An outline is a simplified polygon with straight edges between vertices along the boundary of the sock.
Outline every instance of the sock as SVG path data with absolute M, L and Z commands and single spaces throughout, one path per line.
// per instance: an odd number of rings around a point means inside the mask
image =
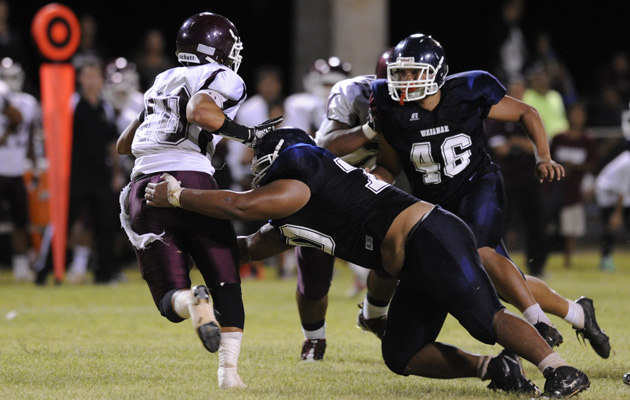
M 73 258 L 71 268 L 69 273 L 80 275 L 84 275 L 87 271 L 90 256 L 91 252 L 91 248 L 87 246 L 75 246 L 73 249 Z
M 13 271 L 14 275 L 21 278 L 26 277 L 31 274 L 29 259 L 27 255 L 23 254 L 17 254 L 12 256 L 12 261 Z
M 372 319 L 387 315 L 388 310 L 389 306 L 389 301 L 385 302 L 379 301 L 373 298 L 366 292 L 365 298 L 363 304 L 362 312 L 365 319 Z
M 553 324 L 543 311 L 538 303 L 537 303 L 527 308 L 523 313 L 523 316 L 527 321 L 533 325 L 537 323 L 542 322 L 548 325 L 553 327 Z
M 537 366 L 540 371 L 543 372 L 550 367 L 554 369 L 558 367 L 568 365 L 565 360 L 563 360 L 557 353 L 553 352 L 545 357 Z
M 305 340 L 309 340 L 324 339 L 326 338 L 326 324 L 324 319 L 320 323 L 312 324 L 303 324 L 302 329 L 304 336 Z M 315 326 L 319 326 L 318 328 Z
M 219 367 L 223 367 L 232 368 L 237 366 L 241 345 L 243 333 L 241 332 L 221 332 L 221 343 L 219 349 Z
M 584 311 L 582 307 L 577 303 L 573 301 L 568 301 L 568 305 L 569 307 L 567 315 L 563 319 L 570 323 L 573 326 L 578 329 L 584 328 Z
M 487 355 L 483 355 L 479 357 L 477 368 L 477 377 L 483 380 L 488 379 L 486 378 L 487 368 L 489 363 L 492 357 L 493 356 Z
M 190 318 L 190 314 L 189 307 L 192 303 L 192 291 L 187 289 L 177 291 L 173 294 L 172 299 L 173 308 L 178 315 L 182 318 L 186 319 Z

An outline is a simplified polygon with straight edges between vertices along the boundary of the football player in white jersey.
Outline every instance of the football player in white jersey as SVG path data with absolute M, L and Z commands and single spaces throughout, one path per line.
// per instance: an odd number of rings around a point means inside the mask
M 135 249 L 142 275 L 147 282 L 156 305 L 164 317 L 175 323 L 190 318 L 205 348 L 211 352 L 219 352 L 218 382 L 220 388 L 241 388 L 246 386 L 236 371 L 244 324 L 244 312 L 238 267 L 238 247 L 232 223 L 211 218 L 200 218 L 197 214 L 175 210 L 156 212 L 144 202 L 144 190 L 149 182 L 156 182 L 166 170 L 187 186 L 199 189 L 218 189 L 213 173 L 214 168 L 210 160 L 221 135 L 252 146 L 267 131 L 282 120 L 276 119 L 249 129 L 231 120 L 246 97 L 245 83 L 237 73 L 242 57 L 240 53 L 243 47 L 238 32 L 232 22 L 220 15 L 204 12 L 190 17 L 181 26 L 176 40 L 178 61 L 184 66 L 170 69 L 158 75 L 154 84 L 144 95 L 144 110 L 125 130 L 118 140 L 117 149 L 120 154 L 133 154 L 136 158 L 129 185 L 121 192 L 121 223 Z M 206 283 L 191 288 L 189 272 L 194 262 Z
M 31 281 L 34 277 L 30 264 L 28 254 L 28 229 L 29 217 L 27 205 L 27 193 L 24 179 L 24 175 L 29 168 L 36 170 L 37 162 L 34 147 L 34 140 L 41 128 L 40 108 L 36 99 L 31 95 L 22 91 L 25 75 L 21 66 L 9 58 L 0 59 L 0 109 L 2 113 L 0 117 L 0 199 L 6 199 L 10 207 L 10 214 L 13 225 L 12 238 L 12 260 L 13 276 L 16 281 Z

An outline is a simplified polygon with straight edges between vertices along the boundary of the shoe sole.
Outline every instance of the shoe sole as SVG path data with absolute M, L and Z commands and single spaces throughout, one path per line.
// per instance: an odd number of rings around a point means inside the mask
M 209 352 L 214 353 L 219 349 L 221 337 L 221 330 L 218 324 L 214 322 L 211 322 L 204 324 L 197 327 L 197 333 L 204 346 Z

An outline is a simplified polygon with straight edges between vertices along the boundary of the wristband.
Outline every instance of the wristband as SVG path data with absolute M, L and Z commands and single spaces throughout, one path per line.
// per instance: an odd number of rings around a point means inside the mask
M 369 126 L 367 122 L 366 124 L 362 125 L 361 129 L 362 129 L 363 134 L 370 140 L 374 138 L 378 133 Z
M 167 196 L 169 204 L 175 207 L 180 207 L 180 197 L 183 190 L 180 185 L 180 182 L 178 181 L 172 176 L 168 174 L 164 174 L 163 179 L 168 182 L 168 194 Z

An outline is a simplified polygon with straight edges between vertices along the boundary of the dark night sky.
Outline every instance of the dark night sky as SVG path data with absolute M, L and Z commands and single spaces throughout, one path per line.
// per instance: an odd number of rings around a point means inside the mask
M 99 23 L 99 36 L 113 56 L 130 56 L 138 46 L 145 30 L 154 27 L 160 28 L 167 38 L 170 52 L 174 52 L 174 38 L 180 25 L 188 16 L 201 11 L 212 11 L 226 16 L 236 24 L 245 45 L 244 62 L 239 72 L 247 81 L 256 67 L 266 63 L 276 63 L 291 71 L 292 2 L 288 0 L 225 0 L 220 2 L 183 0 L 172 2 L 163 2 L 143 0 L 107 1 L 68 0 L 59 2 L 71 7 L 77 15 L 92 13 Z M 593 2 L 581 0 L 526 0 L 525 16 L 522 25 L 526 35 L 532 38 L 536 31 L 543 29 L 550 32 L 554 46 L 573 74 L 580 92 L 588 91 L 595 72 L 606 63 L 613 51 L 620 49 L 630 52 L 626 15 L 620 9 L 620 2 L 612 0 Z M 487 69 L 493 24 L 498 18 L 499 0 L 473 1 L 448 1 L 392 0 L 390 4 L 390 37 L 393 44 L 411 33 L 420 32 L 430 34 L 440 41 L 446 50 L 451 72 L 473 69 Z M 30 40 L 30 25 L 35 12 L 50 1 L 33 0 L 25 1 L 9 0 L 11 7 L 11 23 L 24 34 L 34 65 L 41 61 Z

